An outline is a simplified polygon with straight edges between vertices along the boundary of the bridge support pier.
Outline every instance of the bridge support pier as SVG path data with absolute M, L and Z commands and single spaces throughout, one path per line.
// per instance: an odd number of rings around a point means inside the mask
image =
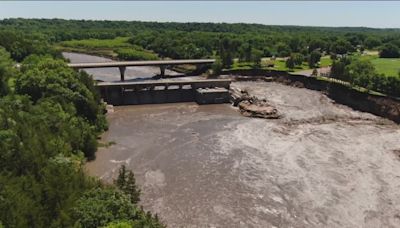
M 125 80 L 124 75 L 125 75 L 126 67 L 124 66 L 120 66 L 119 68 L 121 79 L 121 81 L 124 81 Z
M 166 66 L 161 65 L 160 68 L 160 75 L 162 79 L 165 75 L 165 72 Z

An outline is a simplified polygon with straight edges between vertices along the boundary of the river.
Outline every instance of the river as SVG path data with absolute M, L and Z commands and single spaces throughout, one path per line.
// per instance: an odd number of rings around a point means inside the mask
M 248 90 L 251 95 L 266 99 L 285 115 L 282 119 L 274 120 L 247 118 L 240 115 L 236 109 L 227 104 L 200 106 L 194 103 L 129 106 L 115 107 L 115 111 L 107 115 L 111 127 L 103 136 L 103 140 L 115 142 L 112 146 L 99 148 L 96 159 L 86 164 L 87 172 L 109 183 L 116 177 L 120 165 L 124 164 L 135 173 L 139 185 L 142 190 L 141 203 L 145 209 L 157 213 L 169 227 L 396 227 L 400 222 L 400 161 L 395 152 L 400 150 L 400 126 L 368 113 L 359 112 L 335 103 L 320 92 L 268 82 L 235 82 L 232 86 Z M 71 57 L 73 62 L 79 62 L 81 57 L 91 62 L 99 58 L 77 54 Z M 146 68 L 133 72 L 131 77 L 142 76 L 154 69 Z M 92 72 L 95 78 L 104 78 L 107 72 L 101 70 Z M 107 78 L 118 78 L 119 72 L 111 73 Z

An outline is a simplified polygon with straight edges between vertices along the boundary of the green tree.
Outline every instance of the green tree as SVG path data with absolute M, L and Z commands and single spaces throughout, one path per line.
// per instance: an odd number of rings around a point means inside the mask
M 319 62 L 321 58 L 321 53 L 319 51 L 315 51 L 315 50 L 311 52 L 308 60 L 308 64 L 310 68 L 314 68 Z
M 310 41 L 308 45 L 308 52 L 310 53 L 315 50 L 321 50 L 325 49 L 326 44 L 323 40 L 316 38 L 318 39 L 314 39 L 310 40 Z
M 230 68 L 233 63 L 233 49 L 234 51 L 233 45 L 231 40 L 226 37 L 224 37 L 220 39 L 219 44 L 219 55 L 222 61 L 222 64 L 224 68 Z
M 136 184 L 136 180 L 135 179 L 134 174 L 132 171 L 128 171 L 127 172 L 125 164 L 124 166 L 123 164 L 119 170 L 119 174 L 117 178 L 114 183 L 118 188 L 128 196 L 129 196 L 130 200 L 133 204 L 137 204 L 140 200 L 140 190 Z
M 212 65 L 212 74 L 214 75 L 218 75 L 222 72 L 223 66 L 221 59 L 218 57 L 217 57 L 215 62 Z
M 288 45 L 292 52 L 300 52 L 300 51 L 304 45 L 304 41 L 298 36 L 295 36 L 293 37 L 289 40 Z
M 243 62 L 248 62 L 252 61 L 252 45 L 247 42 L 243 44 L 242 45 L 239 49 L 239 60 Z
M 263 56 L 268 57 L 272 57 L 274 55 L 272 49 L 269 47 L 264 47 L 263 50 Z
M 251 60 L 254 64 L 253 63 L 253 68 L 259 68 L 261 67 L 261 63 L 262 57 L 263 52 L 260 50 L 253 48 L 251 54 Z
M 295 65 L 297 66 L 302 65 L 302 62 L 303 64 L 305 58 L 304 55 L 303 55 L 299 53 L 293 53 L 292 52 L 291 57 L 293 60 Z
M 5 49 L 0 46 L 0 96 L 3 96 L 7 94 L 8 90 L 8 81 L 11 77 L 17 73 L 13 68 L 14 67 L 14 63 L 10 57 L 10 55 Z
M 391 43 L 386 43 L 381 49 L 379 53 L 380 58 L 399 58 L 400 56 L 400 51 L 398 47 Z
M 95 188 L 84 193 L 81 198 L 77 201 L 76 205 L 73 209 L 73 218 L 75 219 L 76 223 L 84 227 L 89 227 L 97 228 L 95 227 L 105 226 L 111 222 L 116 221 L 121 221 L 126 220 L 128 221 L 138 219 L 140 211 L 131 203 L 129 198 L 123 193 L 119 191 L 112 188 Z
M 373 87 L 373 78 L 377 76 L 376 70 L 371 62 L 367 60 L 362 60 L 354 59 L 350 64 L 345 67 L 345 71 L 344 73 L 347 78 L 349 78 L 350 83 L 354 85 L 360 86 L 368 89 L 372 89 Z
M 285 57 L 289 56 L 292 51 L 291 51 L 290 47 L 286 44 L 282 42 L 281 42 L 276 45 L 277 52 L 279 57 Z
M 381 40 L 375 37 L 367 37 L 364 43 L 365 45 L 368 49 L 372 49 L 377 47 L 381 45 Z
M 291 70 L 295 67 L 294 61 L 292 57 L 288 57 L 290 58 L 287 58 L 286 63 L 286 67 Z
M 59 101 L 61 104 L 66 103 L 73 103 L 77 112 L 77 114 L 84 117 L 92 123 L 96 123 L 98 115 L 102 110 L 99 109 L 99 97 L 85 85 L 87 75 L 76 72 L 67 66 L 65 62 L 61 60 L 56 60 L 46 57 L 36 62 L 38 60 L 31 60 L 34 62 L 24 62 L 23 66 L 24 72 L 16 80 L 16 93 L 29 95 L 34 102 L 36 102 L 40 99 L 46 97 L 51 97 Z
M 343 39 L 339 39 L 331 44 L 330 50 L 335 54 L 343 55 L 353 51 L 354 49 L 350 42 L 347 42 L 349 41 Z

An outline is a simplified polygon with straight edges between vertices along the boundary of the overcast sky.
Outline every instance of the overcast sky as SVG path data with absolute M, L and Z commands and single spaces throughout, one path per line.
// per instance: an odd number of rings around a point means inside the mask
M 17 17 L 30 18 L 50 18 L 83 19 L 123 20 L 191 22 L 243 22 L 276 25 L 301 25 L 324 26 L 358 26 L 384 28 L 400 28 L 400 2 L 390 1 L 360 2 L 362 1 L 350 2 L 340 1 L 336 2 L 330 1 L 319 2 L 315 1 L 275 1 L 271 2 L 265 1 L 244 2 L 234 1 L 158 1 L 154 2 L 126 1 L 84 1 L 52 2 L 48 1 L 40 2 L 33 1 L 25 2 L 2 2 L 0 4 L 0 18 L 13 18 Z

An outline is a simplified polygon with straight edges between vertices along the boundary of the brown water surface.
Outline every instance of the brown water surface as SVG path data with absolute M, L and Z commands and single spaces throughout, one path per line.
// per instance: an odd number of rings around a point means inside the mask
M 158 214 L 169 227 L 365 227 L 397 227 L 400 223 L 400 160 L 394 151 L 400 151 L 400 129 L 398 125 L 370 114 L 355 111 L 345 106 L 337 104 L 319 92 L 272 83 L 260 82 L 236 82 L 232 86 L 248 90 L 251 95 L 266 99 L 285 115 L 279 120 L 256 119 L 240 116 L 236 109 L 227 104 L 200 106 L 194 103 L 188 103 L 116 107 L 113 113 L 107 114 L 111 129 L 103 135 L 103 140 L 116 142 L 111 147 L 99 149 L 95 160 L 86 164 L 89 173 L 109 182 L 116 177 L 118 168 L 123 164 L 135 172 L 138 184 L 142 190 L 142 204 L 144 208 Z

